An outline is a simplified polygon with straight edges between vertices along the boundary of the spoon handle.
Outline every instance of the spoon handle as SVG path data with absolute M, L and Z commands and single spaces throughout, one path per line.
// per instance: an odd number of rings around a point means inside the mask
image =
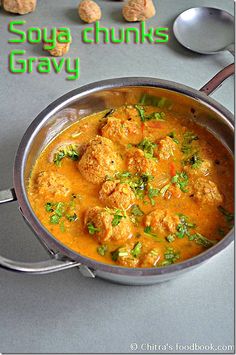
M 215 75 L 214 77 L 201 88 L 200 91 L 206 93 L 204 94 L 209 95 L 212 93 L 221 86 L 222 83 L 229 77 L 235 73 L 235 64 L 233 63 L 228 66 Z

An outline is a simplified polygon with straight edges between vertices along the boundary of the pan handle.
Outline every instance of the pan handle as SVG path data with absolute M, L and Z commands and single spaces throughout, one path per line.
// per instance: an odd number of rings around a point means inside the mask
M 8 259 L 0 256 L 0 267 L 8 270 L 25 273 L 32 274 L 45 274 L 63 270 L 71 268 L 77 266 L 81 266 L 81 263 L 73 261 L 67 260 L 60 260 L 55 257 L 46 261 L 32 263 L 28 262 L 19 262 Z M 0 205 L 6 203 L 12 202 L 17 200 L 16 195 L 14 189 L 10 189 L 6 190 L 0 191 Z
M 235 64 L 233 63 L 228 66 L 215 75 L 214 77 L 201 88 L 200 91 L 206 93 L 204 94 L 208 95 L 212 94 L 215 90 L 219 88 L 224 81 L 229 77 L 235 73 Z

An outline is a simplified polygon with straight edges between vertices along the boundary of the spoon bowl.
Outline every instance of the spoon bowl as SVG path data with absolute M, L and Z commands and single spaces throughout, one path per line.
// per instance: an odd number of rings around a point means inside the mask
M 234 17 L 226 11 L 220 9 L 207 7 L 199 7 L 197 8 L 190 8 L 179 15 L 174 22 L 173 30 L 176 38 L 179 42 L 181 44 L 188 49 L 201 54 L 215 54 L 227 50 L 229 50 L 233 55 L 234 51 Z

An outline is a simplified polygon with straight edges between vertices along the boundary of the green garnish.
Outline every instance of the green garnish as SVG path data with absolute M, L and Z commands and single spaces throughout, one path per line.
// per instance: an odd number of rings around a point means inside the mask
M 222 213 L 225 218 L 226 222 L 231 225 L 234 219 L 234 214 L 228 211 L 222 206 L 218 206 L 218 210 Z
M 55 153 L 53 161 L 58 167 L 62 165 L 61 164 L 62 159 L 67 158 L 65 157 L 69 158 L 74 161 L 78 160 L 79 158 L 78 148 L 77 145 L 73 144 L 70 144 L 66 146 L 63 146 L 59 149 L 57 153 Z
M 78 218 L 76 213 L 72 214 L 74 215 L 66 215 L 66 218 L 71 222 L 73 222 L 77 220 Z
M 180 219 L 180 223 L 177 225 L 176 230 L 177 228 L 176 236 L 181 239 L 185 237 L 186 236 L 190 237 L 190 233 L 189 229 L 192 229 L 196 227 L 196 225 L 190 222 L 189 223 L 188 217 L 182 214 L 179 214 Z
M 155 240 L 160 242 L 163 240 L 160 240 L 156 234 L 152 232 L 152 230 L 151 226 L 146 226 L 144 229 L 144 231 L 145 235 L 146 235 L 153 238 Z
M 165 262 L 164 260 L 161 264 L 161 266 L 165 266 L 175 263 L 180 257 L 180 252 L 175 251 L 174 248 L 170 247 L 167 247 L 166 252 L 164 254 Z
M 152 120 L 164 121 L 165 119 L 165 113 L 163 112 L 154 112 L 148 115 L 145 114 L 145 109 L 140 105 L 135 105 L 135 107 L 137 110 L 139 114 L 141 121 L 143 122 L 147 121 Z
M 179 187 L 181 191 L 185 192 L 189 192 L 188 191 L 186 188 L 186 187 L 188 184 L 188 174 L 187 176 L 186 172 L 182 172 L 180 173 L 176 173 L 176 175 L 172 178 L 171 182 L 174 184 L 175 184 Z
M 157 145 L 146 138 L 144 138 L 144 140 L 140 142 L 137 146 L 139 149 L 143 150 L 145 157 L 149 159 L 155 159 L 153 155 L 154 155 L 154 151 Z
M 172 101 L 166 98 L 162 97 L 158 97 L 151 95 L 147 94 L 143 94 L 145 95 L 142 95 L 139 102 L 141 105 L 145 105 L 154 106 L 161 108 L 165 108 L 164 107 L 170 110 L 171 109 L 173 105 Z
M 65 212 L 65 207 L 64 203 L 60 202 L 55 205 L 56 207 L 55 211 L 54 209 L 55 214 L 61 218 L 62 217 L 64 212 Z
M 199 233 L 195 233 L 197 234 L 192 234 L 189 238 L 190 241 L 194 241 L 198 244 L 204 246 L 206 248 L 208 248 L 214 245 L 216 243 L 213 241 L 208 239 Z
M 190 168 L 196 169 L 200 167 L 203 161 L 200 157 L 198 152 L 197 152 L 193 154 L 185 160 L 183 162 L 184 165 L 189 165 L 192 167 Z
M 177 144 L 179 144 L 179 141 L 176 137 L 176 133 L 175 132 L 171 132 L 168 134 L 166 135 L 168 136 Z
M 59 216 L 54 214 L 54 216 L 53 214 L 50 218 L 50 223 L 53 224 L 59 224 L 60 218 Z
M 175 241 L 175 235 L 173 234 L 171 234 L 167 236 L 166 239 L 169 243 L 171 243 Z
M 141 254 L 142 244 L 141 242 L 137 242 L 134 247 L 131 251 L 131 255 L 136 258 Z
M 191 146 L 192 142 L 197 140 L 199 139 L 198 136 L 193 133 L 194 132 L 186 131 L 183 137 L 183 141 L 181 151 L 185 154 L 190 154 L 191 152 L 192 147 Z
M 140 209 L 139 205 L 133 205 L 131 208 L 131 214 L 137 217 L 138 216 L 143 216 L 144 214 L 144 212 Z
M 145 116 L 145 120 L 147 121 L 152 120 L 161 121 L 165 121 L 165 116 L 166 116 L 164 112 L 154 112 L 150 114 Z
M 89 234 L 92 235 L 97 234 L 95 233 L 100 232 L 100 229 L 95 227 L 91 222 L 86 224 L 88 225 L 87 226 Z
M 150 200 L 151 205 L 154 206 L 155 204 L 155 200 L 153 198 L 158 196 L 160 194 L 160 190 L 159 189 L 150 187 L 148 190 L 148 196 Z
M 118 173 L 114 176 L 122 182 L 120 183 L 125 183 L 129 185 L 135 194 L 138 199 L 143 199 L 145 195 L 148 191 L 147 192 L 148 184 L 155 178 L 150 174 L 146 173 L 141 175 L 137 173 L 133 175 L 131 173 L 127 172 L 122 172 L 124 173 Z
M 48 212 L 53 212 L 54 211 L 53 206 L 56 205 L 50 202 L 47 202 L 45 205 L 45 210 Z
M 142 106 L 138 105 L 135 105 L 135 107 L 137 110 L 139 114 L 140 118 L 142 122 L 145 122 L 145 110 Z
M 105 255 L 108 249 L 108 246 L 106 245 L 102 245 L 98 247 L 97 250 L 98 254 L 102 256 L 106 256 Z
M 119 210 L 121 209 L 112 210 L 108 208 L 106 208 L 106 211 L 113 215 L 112 226 L 114 227 L 120 224 L 122 218 L 126 218 L 126 214 L 125 211 Z
M 117 179 L 118 179 L 122 182 L 127 182 L 126 180 L 131 178 L 132 176 L 133 175 L 129 172 L 126 171 L 122 173 L 116 173 L 116 175 L 115 175 Z
M 118 257 L 122 257 L 130 255 L 129 254 L 129 253 L 125 248 L 121 247 L 119 248 L 118 248 L 112 252 L 111 251 L 111 256 L 113 261 L 117 261 Z

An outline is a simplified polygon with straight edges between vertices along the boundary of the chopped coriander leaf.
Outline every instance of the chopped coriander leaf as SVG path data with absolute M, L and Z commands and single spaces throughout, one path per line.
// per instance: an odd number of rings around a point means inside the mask
M 144 212 L 140 209 L 139 205 L 133 205 L 131 208 L 131 214 L 135 216 L 143 216 L 144 214 Z
M 141 121 L 143 122 L 151 120 L 164 121 L 165 119 L 165 113 L 163 112 L 154 112 L 148 115 L 145 113 L 145 109 L 140 105 L 135 105 L 135 107 L 137 110 L 139 114 Z
M 142 199 L 144 196 L 144 191 L 146 188 L 148 183 L 154 179 L 155 178 L 151 175 L 147 174 L 142 174 L 141 176 L 137 174 L 135 174 L 130 182 L 130 186 L 133 190 L 138 198 Z
M 112 252 L 111 251 L 111 256 L 113 261 L 117 261 L 118 257 L 124 257 L 129 255 L 129 253 L 125 248 L 121 247 L 119 248 L 118 248 Z
M 155 106 L 158 107 L 162 108 L 166 107 L 167 109 L 171 109 L 173 105 L 171 100 L 168 99 L 163 97 L 157 97 L 152 95 L 146 94 L 145 94 L 141 96 L 139 103 L 143 105 Z
M 171 234 L 167 236 L 166 239 L 169 243 L 171 243 L 175 241 L 175 235 L 173 234 Z
M 151 175 L 147 173 L 141 175 L 137 173 L 133 175 L 132 174 L 128 172 L 123 172 L 125 173 L 118 173 L 115 175 L 117 179 L 119 179 L 121 183 L 127 183 L 131 188 L 135 194 L 138 199 L 143 199 L 145 195 L 146 190 L 148 186 L 148 183 L 154 179 L 155 178 Z
M 150 120 L 165 121 L 165 113 L 163 112 L 154 112 L 149 115 L 146 115 L 145 118 L 146 121 Z
M 192 229 L 196 227 L 196 225 L 188 221 L 188 217 L 184 215 L 181 214 L 179 215 L 180 219 L 180 223 L 177 225 L 176 230 L 177 228 L 176 236 L 181 239 L 185 237 L 186 236 L 190 237 L 190 233 L 189 229 Z
M 153 234 L 151 226 L 146 226 L 144 229 L 144 231 L 145 235 L 146 235 L 153 238 L 155 240 L 161 242 L 162 240 L 158 238 L 158 237 L 154 232 Z
M 141 96 L 139 103 L 143 105 L 157 106 L 157 108 L 160 100 L 160 98 L 152 95 L 146 94 L 145 94 Z
M 139 105 L 135 105 L 135 107 L 137 110 L 139 114 L 140 118 L 142 122 L 145 122 L 145 111 L 143 107 Z
M 146 158 L 153 159 L 154 151 L 157 145 L 146 138 L 144 138 L 144 140 L 140 142 L 137 146 L 139 149 L 143 150 Z
M 106 245 L 102 245 L 97 248 L 97 253 L 102 256 L 106 256 L 105 255 L 108 249 L 108 246 Z
M 55 204 L 48 202 L 45 204 L 45 210 L 48 212 L 53 212 L 54 211 L 53 207 Z
M 77 220 L 78 218 L 76 213 L 72 214 L 74 215 L 68 215 L 67 213 L 66 218 L 71 222 L 73 222 Z
M 186 154 L 192 153 L 191 152 L 192 147 L 191 146 L 192 142 L 199 139 L 198 136 L 193 133 L 194 132 L 187 131 L 184 135 L 181 151 Z
M 128 144 L 127 145 L 128 150 L 129 149 L 132 148 L 133 145 L 130 143 Z
M 175 251 L 172 247 L 167 247 L 165 254 L 164 252 L 164 256 L 165 260 L 161 263 L 162 266 L 166 266 L 174 263 L 180 258 L 180 252 Z
M 166 135 L 168 136 L 177 144 L 179 144 L 179 141 L 176 137 L 176 136 L 175 132 L 171 132 L 168 134 Z
M 171 181 L 172 183 L 177 185 L 180 189 L 180 190 L 184 192 L 188 192 L 188 189 L 187 191 L 186 187 L 188 184 L 188 174 L 187 176 L 186 172 L 180 172 L 182 173 L 177 173 L 172 179 Z
M 69 158 L 72 160 L 78 160 L 79 156 L 78 149 L 77 145 L 73 144 L 70 144 L 66 146 L 62 146 L 57 153 L 55 153 L 53 161 L 57 166 L 61 166 L 61 162 L 63 158 Z
M 90 235 L 93 235 L 97 233 L 98 232 L 100 232 L 100 229 L 95 227 L 91 222 L 87 224 L 88 231 Z
M 234 214 L 228 211 L 222 206 L 218 206 L 218 210 L 223 214 L 227 223 L 231 224 L 232 221 L 233 223 L 234 218 Z
M 155 204 L 155 200 L 153 198 L 158 196 L 160 192 L 160 190 L 159 189 L 150 187 L 148 190 L 148 196 L 150 200 L 152 206 L 156 205 Z
M 122 218 L 126 218 L 126 214 L 125 211 L 119 210 L 121 209 L 116 209 L 115 211 L 106 207 L 106 211 L 109 212 L 112 216 L 113 214 L 113 218 L 112 223 L 111 221 L 113 227 L 118 226 L 121 221 Z
M 193 154 L 185 160 L 183 162 L 184 165 L 189 165 L 194 169 L 198 169 L 201 165 L 203 161 L 200 157 L 198 152 L 197 152 Z
M 122 173 L 118 173 L 116 174 L 116 178 L 120 179 L 122 182 L 126 182 L 124 180 L 132 177 L 132 174 L 129 172 L 124 172 Z
M 55 211 L 54 211 L 57 216 L 61 218 L 62 217 L 64 212 L 65 212 L 65 207 L 64 203 L 60 202 L 56 204 L 56 207 Z
M 142 244 L 141 242 L 137 242 L 134 247 L 131 251 L 131 255 L 136 258 L 141 254 Z
M 208 248 L 214 245 L 215 243 L 214 241 L 210 240 L 199 233 L 195 233 L 197 234 L 194 234 L 190 236 L 189 235 L 189 240 L 191 241 L 195 241 L 196 243 L 205 247 L 206 248 Z
M 55 214 L 51 216 L 50 219 L 50 223 L 53 224 L 59 224 L 60 218 L 58 215 Z
M 116 226 L 119 225 L 120 222 L 123 217 L 123 215 L 116 214 L 115 216 L 114 214 L 114 217 L 112 221 L 112 226 Z

